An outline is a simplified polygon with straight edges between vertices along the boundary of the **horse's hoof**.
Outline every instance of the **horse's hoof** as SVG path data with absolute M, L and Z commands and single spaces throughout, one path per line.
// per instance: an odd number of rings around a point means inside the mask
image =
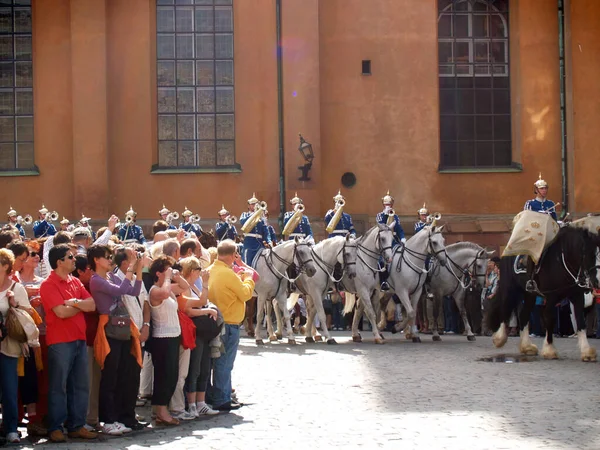
M 269 341 L 272 342 L 277 342 L 278 340 L 279 339 L 275 336 L 269 336 Z
M 412 340 L 413 343 L 421 343 L 421 338 L 417 336 L 415 337 L 413 337 Z
M 255 343 L 257 344 L 255 345 L 260 345 L 260 346 L 264 345 L 264 343 L 262 339 L 256 339 Z
M 582 352 L 582 361 L 587 362 L 596 362 L 597 358 L 597 353 L 595 348 L 591 347 L 584 352 Z
M 306 337 L 305 340 L 306 343 L 315 343 L 315 341 L 313 337 Z
M 433 335 L 432 338 L 433 341 L 437 342 L 441 342 L 441 337 L 438 335 Z
M 358 336 L 354 336 L 352 337 L 352 341 L 355 342 L 359 343 L 362 342 L 362 338 L 359 334 Z
M 321 342 L 323 341 L 323 337 L 319 335 L 318 335 L 314 337 L 316 343 L 317 342 Z
M 288 344 L 291 345 L 295 345 L 297 343 L 295 339 L 292 339 L 288 338 Z
M 282 333 L 276 333 L 276 336 L 278 340 L 281 340 L 283 337 Z
M 475 341 L 476 341 L 476 339 L 475 335 L 468 335 L 467 338 L 467 340 L 472 342 Z
M 331 338 L 327 340 L 327 344 L 332 345 L 336 345 L 338 344 L 334 338 Z
M 529 345 L 520 347 L 520 352 L 525 355 L 530 356 L 534 356 L 538 355 L 538 350 L 537 346 L 533 344 L 529 344 Z
M 381 338 L 375 338 L 374 341 L 375 344 L 377 344 L 381 345 L 385 343 L 383 339 Z
M 381 335 L 381 337 L 380 335 L 381 339 L 385 341 L 386 337 L 385 339 L 385 336 Z
M 248 337 L 253 338 L 255 337 L 255 333 L 250 331 L 247 334 Z
M 304 335 L 306 334 L 306 330 L 304 326 L 301 326 L 300 329 L 300 334 Z

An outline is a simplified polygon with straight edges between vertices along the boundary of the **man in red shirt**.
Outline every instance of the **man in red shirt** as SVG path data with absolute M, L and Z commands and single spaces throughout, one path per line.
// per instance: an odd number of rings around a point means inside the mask
M 65 423 L 69 437 L 89 439 L 97 438 L 97 434 L 84 429 L 88 403 L 89 381 L 87 370 L 86 325 L 83 312 L 95 311 L 95 304 L 92 298 L 79 279 L 71 275 L 75 267 L 76 247 L 66 244 L 61 244 L 52 248 L 49 253 L 49 261 L 53 273 L 41 284 L 40 293 L 47 323 L 46 340 L 48 347 L 48 371 L 49 375 L 48 416 L 50 441 L 63 443 L 66 439 L 61 425 Z

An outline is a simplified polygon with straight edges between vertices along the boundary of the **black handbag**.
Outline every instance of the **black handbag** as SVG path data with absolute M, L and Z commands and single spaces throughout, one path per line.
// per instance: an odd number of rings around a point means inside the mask
M 5 323 L 3 314 L 0 311 L 0 334 L 1 332 L 0 338 L 0 342 L 1 342 L 7 337 L 8 333 Z
M 193 322 L 196 327 L 196 336 L 197 340 L 207 342 L 213 339 L 220 334 L 223 324 L 217 326 L 217 321 L 207 314 L 202 316 L 197 316 L 192 318 Z
M 105 333 L 107 337 L 112 339 L 126 341 L 131 338 L 131 318 L 126 308 L 123 304 L 120 299 L 119 299 L 115 308 L 109 314 L 108 322 L 105 327 Z

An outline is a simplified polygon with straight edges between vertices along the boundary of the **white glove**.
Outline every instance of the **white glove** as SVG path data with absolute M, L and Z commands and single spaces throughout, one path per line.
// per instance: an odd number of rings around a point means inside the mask
M 406 238 L 402 238 L 401 241 L 404 245 L 406 242 Z

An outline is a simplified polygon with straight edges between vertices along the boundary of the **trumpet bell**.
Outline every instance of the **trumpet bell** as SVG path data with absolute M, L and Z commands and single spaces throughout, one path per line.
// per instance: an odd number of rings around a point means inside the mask
M 236 216 L 231 215 L 227 217 L 226 220 L 227 223 L 232 224 L 236 223 L 238 219 L 237 218 Z
M 51 222 L 58 221 L 59 217 L 59 214 L 55 211 L 51 212 L 46 215 L 46 220 L 51 221 Z
M 175 212 L 173 212 L 172 211 L 171 216 L 173 220 L 178 220 L 180 216 L 179 217 L 179 213 Z
M 197 214 L 193 214 L 195 215 L 190 216 L 190 222 L 195 223 L 199 222 L 201 219 L 201 217 Z
M 299 203 L 294 206 L 294 210 L 295 212 L 299 212 L 303 213 L 305 210 L 305 205 L 300 203 Z

